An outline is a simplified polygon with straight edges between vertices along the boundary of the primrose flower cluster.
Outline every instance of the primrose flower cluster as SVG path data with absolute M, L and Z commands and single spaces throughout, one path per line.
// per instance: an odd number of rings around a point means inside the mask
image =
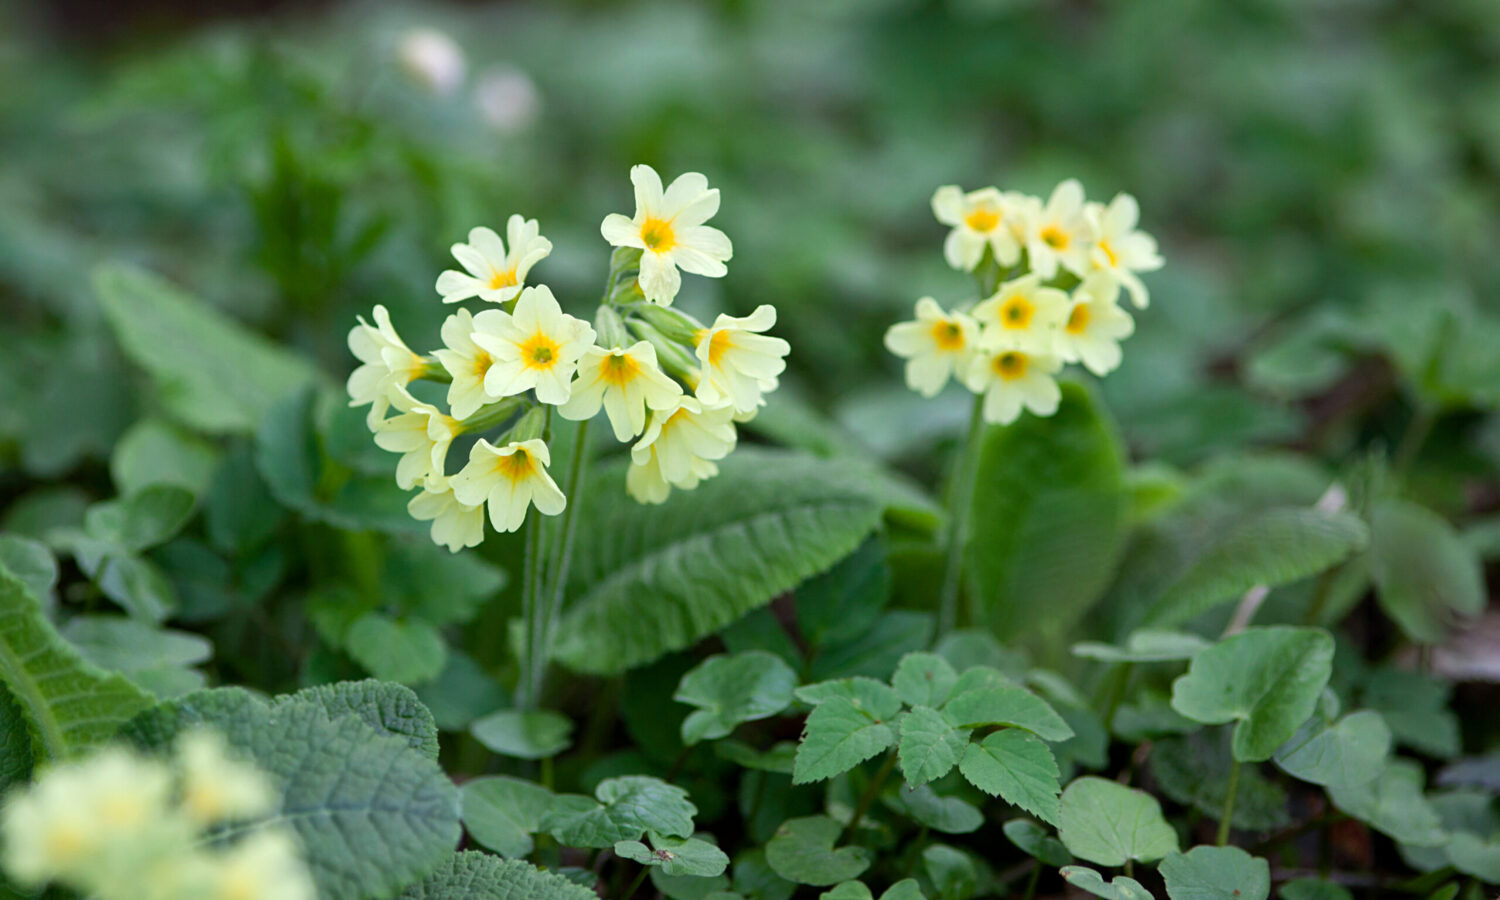
M 379 447 L 402 455 L 395 473 L 399 487 L 415 491 L 407 509 L 418 520 L 430 521 L 433 540 L 454 552 L 483 541 L 485 510 L 497 531 L 516 531 L 533 505 L 541 514 L 558 515 L 568 500 L 549 472 L 551 415 L 586 422 L 603 410 L 618 441 L 632 443 L 626 490 L 641 503 L 663 503 L 673 488 L 690 489 L 718 472 L 716 461 L 730 454 L 737 441 L 735 423 L 752 419 L 784 369 L 788 342 L 765 334 L 776 322 L 775 308 L 763 304 L 746 318 L 720 315 L 710 326 L 672 307 L 684 272 L 711 277 L 725 276 L 733 245 L 723 232 L 706 224 L 719 209 L 719 194 L 700 173 L 684 173 L 665 188 L 653 168 L 639 164 L 630 170 L 637 204 L 634 216 L 611 214 L 601 224 L 602 237 L 614 247 L 605 293 L 592 322 L 566 314 L 548 286 L 529 283 L 532 270 L 553 248 L 535 221 L 511 215 L 504 240 L 489 228 L 477 227 L 451 251 L 463 270 L 443 271 L 435 285 L 445 304 L 476 299 L 490 305 L 476 313 L 460 307 L 441 326 L 442 347 L 426 357 L 411 350 L 396 331 L 384 306 L 375 306 L 373 326 L 361 318 L 349 336 L 349 348 L 362 363 L 347 380 L 352 405 L 370 405 L 367 422 Z M 462 466 L 447 462 L 454 442 L 473 437 Z M 422 381 L 447 383 L 446 396 L 420 395 Z
M 966 193 L 956 186 L 941 186 L 931 198 L 936 219 L 951 228 L 944 245 L 945 259 L 956 269 L 976 273 L 982 288 L 978 302 L 947 311 L 929 296 L 917 301 L 914 320 L 892 325 L 885 335 L 885 346 L 906 361 L 907 386 L 927 397 L 936 396 L 952 377 L 983 398 L 983 416 L 986 422 L 1005 424 L 1015 421 L 1024 409 L 1043 417 L 1055 412 L 1061 398 L 1056 376 L 1065 363 L 1079 363 L 1099 377 L 1116 369 L 1122 360 L 1120 342 L 1133 333 L 1135 321 L 1118 303 L 1123 288 L 1137 308 L 1145 308 L 1150 296 L 1138 275 L 1163 266 L 1154 238 L 1137 228 L 1139 209 L 1134 197 L 1119 193 L 1108 205 L 1086 201 L 1080 182 L 1070 179 L 1059 184 L 1045 203 L 1039 198 L 989 187 Z
M 276 810 L 277 792 L 262 771 L 233 756 L 217 731 L 193 730 L 178 738 L 173 762 L 144 757 L 122 747 L 108 747 L 84 759 L 57 765 L 43 772 L 33 784 L 10 795 L 0 817 L 5 875 L 27 889 L 54 882 L 97 900 L 312 900 L 317 893 L 292 833 L 266 825 L 230 842 L 213 841 L 214 832 L 225 825 L 258 819 Z

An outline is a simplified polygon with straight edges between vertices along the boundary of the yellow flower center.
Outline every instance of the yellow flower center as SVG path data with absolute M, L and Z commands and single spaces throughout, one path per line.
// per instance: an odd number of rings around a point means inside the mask
M 954 351 L 961 350 L 965 344 L 963 330 L 957 323 L 949 320 L 941 320 L 932 325 L 931 336 L 938 348 L 944 351 Z
M 633 359 L 622 353 L 611 353 L 602 359 L 600 369 L 601 377 L 606 381 L 618 387 L 623 388 L 639 374 L 639 367 Z
M 476 350 L 475 354 L 472 361 L 472 370 L 474 377 L 483 379 L 494 362 L 492 358 L 485 350 Z
M 1070 236 L 1064 231 L 1055 225 L 1048 225 L 1041 230 L 1040 237 L 1044 243 L 1056 250 L 1066 250 L 1070 243 Z
M 513 483 L 524 480 L 534 474 L 536 466 L 530 454 L 523 448 L 517 448 L 513 453 L 496 458 L 495 469 L 497 473 Z
M 999 316 L 1002 327 L 1019 330 L 1028 328 L 1035 313 L 1035 306 L 1026 297 L 1018 295 L 1010 298 L 1000 307 Z
M 559 345 L 543 332 L 538 331 L 521 346 L 521 354 L 523 363 L 527 368 L 549 370 L 556 364 L 559 349 Z
M 488 284 L 489 289 L 494 290 L 498 290 L 514 286 L 518 283 L 515 267 L 504 271 L 497 271 L 492 274 Z
M 110 825 L 124 828 L 138 824 L 147 818 L 146 808 L 140 797 L 132 795 L 120 795 L 106 798 L 100 808 L 100 818 Z
M 1107 240 L 1102 239 L 1098 241 L 1097 246 L 1104 254 L 1111 268 L 1118 267 L 1119 263 L 1118 256 L 1110 245 Z
M 1078 335 L 1083 334 L 1087 329 L 1091 316 L 1088 306 L 1084 303 L 1079 303 L 1073 307 L 1066 324 L 1066 330 L 1069 334 Z
M 1004 380 L 1014 380 L 1023 377 L 1027 371 L 1028 361 L 1026 354 L 1014 351 L 1009 351 L 996 356 L 992 362 L 993 371 Z
M 656 218 L 647 218 L 641 226 L 641 238 L 647 249 L 657 252 L 665 252 L 675 245 L 675 235 L 670 222 Z
M 969 212 L 964 219 L 966 225 L 973 230 L 979 232 L 987 232 L 992 230 L 1000 223 L 1000 215 L 996 210 L 986 207 L 977 207 Z
M 731 332 L 722 330 L 714 333 L 709 343 L 708 354 L 708 360 L 710 365 L 717 367 L 725 353 L 733 347 L 733 338 Z
M 81 829 L 69 824 L 58 824 L 48 829 L 43 842 L 46 854 L 54 863 L 65 864 L 87 851 L 89 842 Z

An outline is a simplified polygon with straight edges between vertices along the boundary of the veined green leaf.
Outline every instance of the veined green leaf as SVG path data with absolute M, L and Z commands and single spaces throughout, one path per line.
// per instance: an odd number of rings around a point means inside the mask
M 1049 741 L 1066 740 L 1074 735 L 1074 731 L 1045 701 L 1023 688 L 1000 679 L 992 682 L 988 686 L 962 690 L 963 680 L 941 711 L 955 725 L 974 727 L 985 725 L 1005 725 L 1026 729 Z
M 908 785 L 920 785 L 943 776 L 957 764 L 968 742 L 969 730 L 955 727 L 938 712 L 928 706 L 916 706 L 900 721 L 898 753 L 903 775 Z
M 728 868 L 729 859 L 716 845 L 697 838 L 677 838 L 653 833 L 649 833 L 651 848 L 635 840 L 618 842 L 613 847 L 616 855 L 649 867 L 660 867 L 665 874 L 675 876 L 714 877 L 721 875 Z
M 1321 785 L 1359 786 L 1373 780 L 1382 773 L 1391 745 L 1391 732 L 1378 712 L 1366 710 L 1353 713 L 1334 723 L 1325 723 L 1315 716 L 1302 726 L 1275 754 L 1275 761 L 1280 768 L 1299 779 Z
M 797 673 L 778 656 L 764 651 L 749 651 L 730 655 L 711 656 L 684 675 L 673 697 L 676 701 L 698 707 L 682 723 L 683 742 L 689 746 L 702 740 L 726 737 L 739 723 L 767 718 L 780 712 L 793 702 L 797 679 Z
M 888 720 L 879 718 L 856 705 L 854 701 L 840 697 L 834 697 L 821 703 L 809 714 L 795 759 L 793 781 L 797 785 L 830 778 L 850 769 L 890 747 L 896 741 L 896 732 Z
M 506 860 L 478 851 L 457 852 L 419 883 L 408 887 L 397 900 L 536 900 L 598 900 L 598 895 L 591 889 L 575 883 L 560 874 L 541 870 L 522 860 Z
M 934 653 L 920 652 L 908 654 L 902 658 L 892 679 L 892 686 L 904 702 L 911 706 L 941 707 L 948 699 L 958 680 L 958 674 L 946 659 Z
M 1152 900 L 1152 895 L 1138 882 L 1128 876 L 1120 875 L 1108 882 L 1095 870 L 1085 866 L 1069 865 L 1061 869 L 1060 874 L 1068 883 L 1090 894 L 1109 900 Z
M 1158 801 L 1148 793 L 1097 777 L 1090 776 L 1076 779 L 1063 791 L 1060 803 L 1059 834 L 1067 849 L 1078 857 L 1104 866 L 1121 866 L 1128 860 L 1150 862 L 1178 850 L 1177 834 L 1164 818 Z
M 990 734 L 983 741 L 967 745 L 959 769 L 969 782 L 992 796 L 998 796 L 1054 825 L 1059 821 L 1060 772 L 1052 752 L 1044 742 L 1034 735 L 1020 729 L 1008 728 Z
M 466 829 L 478 843 L 508 858 L 519 858 L 531 853 L 534 844 L 532 835 L 540 830 L 540 824 L 553 799 L 553 793 L 542 785 L 509 776 L 487 776 L 468 781 L 462 787 L 462 818 Z

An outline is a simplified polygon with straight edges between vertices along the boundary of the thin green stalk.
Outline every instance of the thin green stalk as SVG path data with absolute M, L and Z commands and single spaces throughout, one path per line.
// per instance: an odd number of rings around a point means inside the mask
M 627 889 L 622 896 L 622 900 L 629 900 L 644 881 L 646 879 L 649 869 L 646 867 L 642 866 L 639 873 Z
M 1134 662 L 1125 662 L 1118 665 L 1112 676 L 1109 695 L 1103 716 L 1103 722 L 1106 732 L 1111 732 L 1116 715 L 1125 695 L 1134 666 Z
M 893 770 L 897 761 L 897 751 L 892 750 L 879 770 L 860 797 L 850 821 L 843 830 L 843 835 L 852 834 L 870 808 L 879 791 Z
M 972 505 L 974 469 L 977 464 L 978 446 L 984 431 L 982 415 L 983 407 L 983 395 L 975 395 L 968 427 L 948 499 L 949 526 L 947 530 L 947 550 L 943 582 L 940 595 L 936 639 L 940 639 L 955 627 L 957 616 L 957 601 L 962 572 L 964 551 L 967 541 L 968 518 Z
M 1433 407 L 1427 402 L 1420 402 L 1403 434 L 1394 457 L 1392 465 L 1393 472 L 1398 482 L 1405 481 L 1436 421 L 1437 415 Z
M 1228 782 L 1224 807 L 1217 831 L 1217 845 L 1222 847 L 1227 845 L 1231 827 L 1232 815 L 1235 803 L 1238 785 L 1241 764 L 1238 759 L 1232 759 Z
M 1033 900 L 1040 876 L 1042 867 L 1039 863 L 1033 867 L 1031 875 L 1028 880 L 1022 900 Z
M 589 421 L 584 419 L 576 429 L 568 476 L 564 492 L 567 499 L 558 530 L 558 546 L 550 567 L 550 585 L 546 592 L 547 608 L 542 617 L 540 649 L 536 658 L 533 679 L 540 694 L 545 681 L 547 665 L 561 612 L 571 563 L 573 543 L 576 531 L 577 511 L 582 499 L 581 492 L 582 479 L 587 463 L 587 440 Z
M 523 570 L 522 593 L 523 642 L 522 657 L 518 681 L 518 706 L 524 710 L 536 709 L 537 699 L 532 681 L 533 666 L 532 661 L 536 652 L 534 621 L 536 617 L 537 595 L 537 571 L 540 567 L 540 524 L 533 520 L 526 529 Z

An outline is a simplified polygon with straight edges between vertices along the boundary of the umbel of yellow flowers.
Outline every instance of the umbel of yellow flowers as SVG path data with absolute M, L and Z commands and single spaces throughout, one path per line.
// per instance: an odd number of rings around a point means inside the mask
M 222 825 L 261 818 L 275 810 L 278 792 L 258 768 L 231 755 L 227 744 L 217 732 L 196 729 L 178 738 L 173 761 L 144 757 L 122 747 L 108 747 L 88 757 L 45 769 L 33 784 L 10 796 L 0 817 L 5 874 L 19 885 L 32 888 L 53 882 L 98 900 L 313 900 L 317 892 L 292 832 L 265 825 L 230 843 L 210 842 L 208 833 Z
M 384 306 L 373 308 L 374 326 L 361 317 L 349 335 L 349 349 L 361 363 L 347 379 L 351 405 L 369 405 L 368 423 L 378 446 L 400 455 L 395 477 L 400 488 L 414 491 L 407 509 L 417 520 L 430 521 L 432 539 L 453 552 L 482 542 L 486 517 L 497 531 L 517 531 L 531 509 L 557 516 L 569 501 L 549 471 L 548 424 L 551 412 L 580 422 L 604 413 L 617 440 L 632 445 L 626 490 L 641 503 L 661 503 L 676 489 L 690 489 L 718 472 L 716 463 L 736 446 L 736 424 L 752 419 L 784 371 L 788 342 L 765 334 L 776 325 L 775 307 L 763 304 L 745 318 L 720 315 L 709 327 L 671 306 L 682 284 L 682 272 L 722 278 L 733 247 L 725 233 L 706 224 L 719 209 L 719 194 L 700 173 L 685 173 L 666 186 L 652 167 L 637 164 L 630 172 L 637 206 L 634 215 L 611 214 L 601 222 L 601 235 L 614 248 L 605 295 L 591 322 L 568 314 L 547 285 L 531 283 L 532 271 L 553 249 L 536 221 L 510 215 L 504 236 L 479 226 L 451 250 L 461 268 L 439 274 L 435 288 L 445 304 L 480 301 L 480 312 L 458 307 L 441 325 L 443 347 L 426 356 L 412 351 L 397 333 Z M 423 394 L 418 382 L 447 385 Z
M 983 397 L 983 417 L 988 423 L 1009 424 L 1025 410 L 1047 417 L 1057 410 L 1061 394 L 1055 377 L 1066 363 L 1078 363 L 1099 377 L 1116 369 L 1122 360 L 1120 343 L 1134 332 L 1134 319 L 1118 304 L 1123 289 L 1137 308 L 1146 307 L 1150 297 L 1139 275 L 1163 266 L 1154 238 L 1137 228 L 1139 209 L 1133 196 L 1119 194 L 1107 205 L 1086 201 L 1080 182 L 1070 179 L 1058 185 L 1044 204 L 1040 198 L 989 187 L 965 193 L 956 186 L 943 186 L 934 193 L 931 207 L 938 221 L 951 228 L 943 247 L 946 260 L 956 269 L 973 272 L 988 264 L 995 275 L 995 292 L 970 305 L 947 311 L 929 296 L 917 301 L 914 319 L 890 326 L 884 338 L 887 349 L 906 360 L 906 384 L 927 398 L 937 395 L 952 378 Z

